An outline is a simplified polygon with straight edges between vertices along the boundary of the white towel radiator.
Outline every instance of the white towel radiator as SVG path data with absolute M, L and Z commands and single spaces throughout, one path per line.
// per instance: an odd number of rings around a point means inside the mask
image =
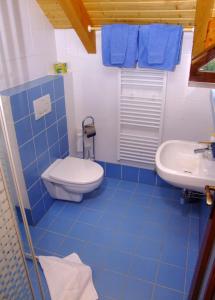
M 122 69 L 120 75 L 119 125 L 118 160 L 131 162 L 141 164 L 154 165 L 156 151 L 162 139 L 162 130 L 163 116 L 166 92 L 166 82 L 167 72 L 158 70 L 146 69 L 140 69 Z

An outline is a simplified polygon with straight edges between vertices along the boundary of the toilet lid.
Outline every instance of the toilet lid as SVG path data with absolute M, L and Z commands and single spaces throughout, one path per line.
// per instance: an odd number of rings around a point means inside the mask
M 49 174 L 52 179 L 57 180 L 63 182 L 79 184 L 83 184 L 92 183 L 98 180 L 103 176 L 104 172 L 102 167 L 98 164 L 92 161 L 73 157 L 66 157 L 66 158 L 62 160 L 51 170 L 50 174 Z

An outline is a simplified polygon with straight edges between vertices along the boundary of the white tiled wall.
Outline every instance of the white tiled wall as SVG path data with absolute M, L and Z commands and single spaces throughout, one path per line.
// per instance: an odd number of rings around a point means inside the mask
M 53 28 L 39 7 L 35 0 L 1 0 L 0 3 L 0 90 L 18 85 L 30 80 L 47 75 L 56 61 L 56 50 L 54 32 Z
M 66 89 L 73 90 L 73 94 L 67 101 L 72 102 L 74 114 L 72 118 L 68 116 L 70 124 L 75 119 L 76 128 L 80 128 L 82 119 L 87 115 L 91 114 L 95 117 L 97 129 L 96 146 L 96 158 L 103 161 L 117 162 L 117 118 L 118 104 L 119 82 L 119 70 L 116 68 L 107 68 L 102 65 L 101 52 L 101 34 L 97 31 L 97 54 L 87 54 L 80 41 L 73 30 L 57 30 L 55 31 L 58 60 L 68 62 L 72 73 L 72 77 L 71 84 L 67 84 Z M 163 131 L 163 140 L 172 139 L 198 140 L 207 139 L 213 129 L 209 96 L 210 90 L 206 88 L 200 88 L 188 87 L 189 68 L 191 55 L 192 41 L 193 33 L 185 33 L 184 36 L 181 63 L 174 72 L 168 72 L 168 83 L 166 99 L 165 119 Z

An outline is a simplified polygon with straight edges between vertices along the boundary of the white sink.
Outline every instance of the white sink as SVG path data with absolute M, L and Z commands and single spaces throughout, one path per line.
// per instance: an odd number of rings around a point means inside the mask
M 204 148 L 206 146 L 195 142 L 182 141 L 178 140 L 169 140 L 160 145 L 157 151 L 156 156 L 156 164 L 157 172 L 162 179 L 175 186 L 196 191 L 203 192 L 205 185 L 215 185 L 215 160 L 207 158 L 205 154 L 201 153 L 195 154 L 193 149 Z

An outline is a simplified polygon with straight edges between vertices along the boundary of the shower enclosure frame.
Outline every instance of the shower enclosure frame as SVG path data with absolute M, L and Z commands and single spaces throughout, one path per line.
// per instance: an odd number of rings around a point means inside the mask
M 2 98 L 0 95 L 0 126 L 1 126 L 4 139 L 9 163 L 17 196 L 17 199 L 20 210 L 25 231 L 31 255 L 34 268 L 35 271 L 38 284 L 41 297 L 41 300 L 45 300 L 45 297 L 39 272 L 39 270 L 31 236 L 25 211 L 25 208 L 22 201 L 22 193 L 20 189 L 19 182 L 17 178 L 16 169 L 13 154 L 11 147 L 10 140 L 8 134 L 6 122 L 6 117 L 4 113 L 2 102 Z M 27 267 L 25 260 L 26 259 L 22 245 L 20 234 L 16 223 L 16 218 L 14 212 L 14 208 L 12 207 L 14 222 L 16 225 L 16 229 L 21 247 L 23 256 L 24 254 L 24 261 L 26 269 Z M 27 270 L 28 278 L 31 287 L 33 299 L 36 299 L 34 293 L 32 285 L 28 271 L 28 269 L 25 270 Z

